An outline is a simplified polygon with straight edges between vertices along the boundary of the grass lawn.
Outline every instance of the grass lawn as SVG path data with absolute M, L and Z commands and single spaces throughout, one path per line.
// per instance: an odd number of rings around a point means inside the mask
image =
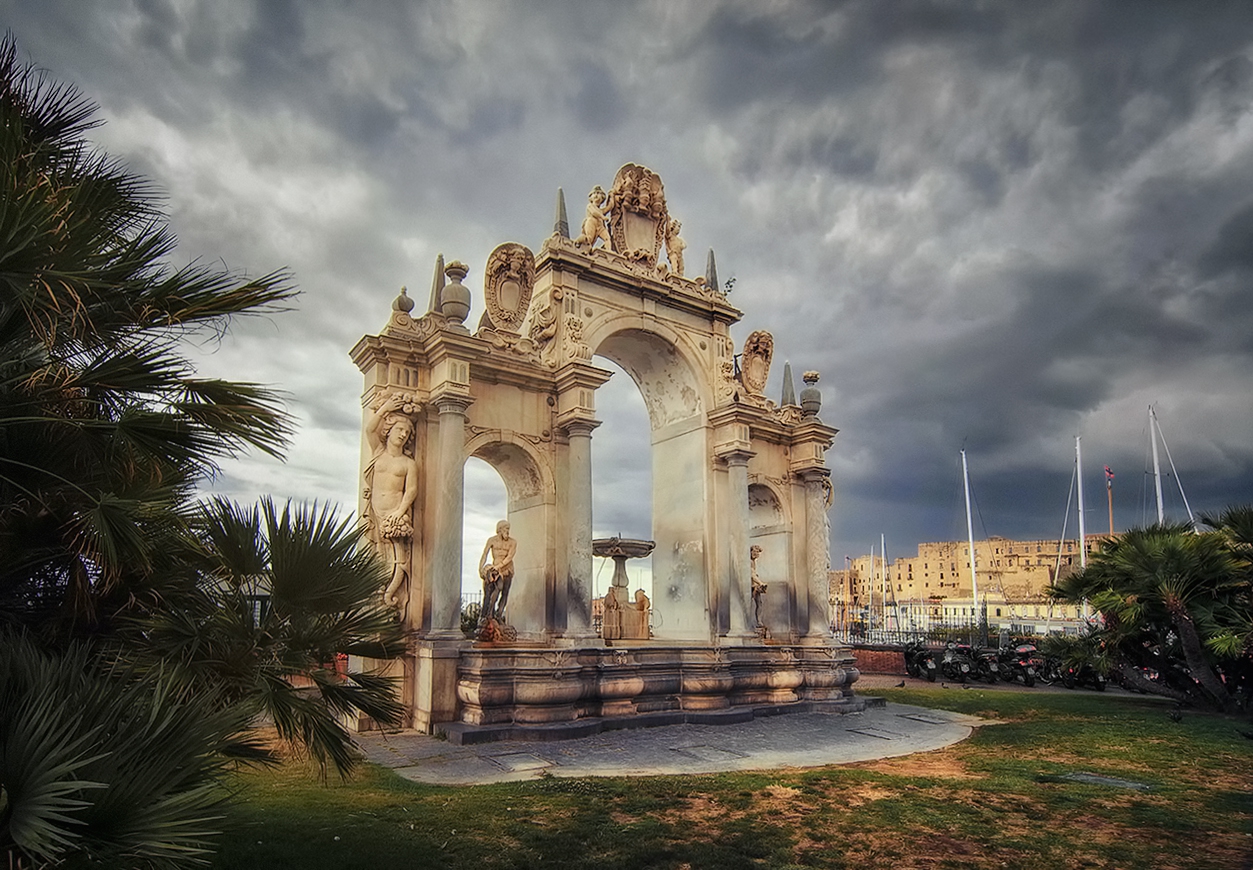
M 429 786 L 412 783 L 380 768 L 366 765 L 351 782 L 322 785 L 304 765 L 241 774 L 215 868 L 297 868 L 301 870 L 419 868 L 720 868 L 760 867 L 897 868 L 1246 868 L 1253 854 L 1253 742 L 1239 734 L 1249 721 L 1186 712 L 1178 724 L 1166 715 L 1171 708 L 1153 699 L 1090 693 L 948 691 L 937 689 L 876 691 L 894 701 L 958 711 L 1004 722 L 980 728 L 969 741 L 939 751 L 883 761 L 814 769 L 676 777 L 560 779 L 470 787 Z M 1065 774 L 1087 772 L 1151 785 L 1143 791 L 1066 780 Z

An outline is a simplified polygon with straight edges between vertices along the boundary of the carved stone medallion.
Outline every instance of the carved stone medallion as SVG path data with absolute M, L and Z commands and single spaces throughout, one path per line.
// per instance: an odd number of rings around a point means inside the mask
M 607 203 L 610 214 L 610 235 L 613 251 L 632 261 L 639 262 L 655 270 L 669 220 L 662 181 L 658 175 L 645 167 L 630 163 L 621 167 L 615 177 Z
M 745 342 L 742 358 L 741 379 L 745 388 L 750 394 L 759 396 L 763 394 L 768 377 L 773 351 L 773 337 L 768 331 L 758 330 L 750 334 Z
M 489 257 L 485 275 L 485 291 L 487 314 L 494 329 L 517 334 L 527 312 L 531 299 L 535 278 L 535 266 L 533 253 L 523 245 L 510 242 L 498 246 Z

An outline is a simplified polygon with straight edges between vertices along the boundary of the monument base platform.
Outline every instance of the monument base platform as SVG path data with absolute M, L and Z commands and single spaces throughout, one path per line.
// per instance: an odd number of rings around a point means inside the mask
M 704 644 L 601 646 L 576 648 L 474 647 L 461 650 L 457 662 L 456 715 L 443 722 L 431 721 L 426 731 L 445 733 L 460 743 L 499 739 L 565 739 L 612 729 L 693 722 L 732 722 L 785 712 L 824 710 L 851 712 L 864 709 L 864 700 L 854 697 L 852 686 L 859 676 L 850 651 L 829 642 L 794 642 L 714 647 Z
M 454 722 L 436 726 L 436 732 L 445 736 L 450 743 L 457 745 L 475 745 L 500 741 L 529 741 L 544 742 L 583 738 L 609 731 L 682 724 L 731 725 L 769 716 L 813 712 L 841 714 L 859 712 L 869 708 L 885 706 L 883 698 L 852 697 L 831 701 L 799 701 L 787 704 L 736 707 L 711 711 L 668 711 L 621 717 L 598 717 L 541 725 L 502 724 L 498 725 L 472 725 L 461 722 Z

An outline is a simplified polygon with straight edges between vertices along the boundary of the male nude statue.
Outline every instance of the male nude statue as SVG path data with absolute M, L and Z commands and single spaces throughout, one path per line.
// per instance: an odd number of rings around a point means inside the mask
M 497 533 L 487 541 L 479 563 L 479 574 L 484 584 L 484 592 L 481 619 L 485 624 L 491 618 L 503 623 L 509 591 L 514 574 L 514 558 L 517 547 L 517 541 L 509 536 L 510 524 L 502 519 L 496 526 Z M 490 553 L 492 561 L 489 566 L 487 559 Z
M 750 548 L 750 561 L 751 571 L 750 576 L 752 601 L 754 606 L 754 621 L 757 628 L 763 627 L 761 619 L 761 607 L 762 597 L 766 592 L 768 584 L 762 582 L 758 576 L 757 561 L 762 552 L 762 547 L 753 544 Z
M 393 573 L 384 594 L 384 602 L 390 606 L 400 606 L 399 592 L 408 575 L 413 532 L 411 510 L 417 495 L 417 462 L 404 451 L 415 429 L 409 418 L 397 412 L 405 403 L 403 396 L 391 395 L 367 420 L 365 429 L 373 457 L 367 469 L 368 501 L 372 538 L 381 551 L 390 557 Z

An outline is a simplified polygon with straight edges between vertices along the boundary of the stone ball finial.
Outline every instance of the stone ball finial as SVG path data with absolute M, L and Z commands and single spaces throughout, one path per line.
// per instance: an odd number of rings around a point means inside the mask
M 463 323 L 468 316 L 470 311 L 471 295 L 469 290 L 462 282 L 470 270 L 464 263 L 455 260 L 446 266 L 444 270 L 450 281 L 441 291 L 441 313 L 447 318 L 459 324 Z
M 817 416 L 821 408 L 822 400 L 821 391 L 815 386 L 821 375 L 816 371 L 810 370 L 803 373 L 802 379 L 807 386 L 800 392 L 800 405 L 804 416 Z
M 415 303 L 407 294 L 407 286 L 402 286 L 400 293 L 393 302 L 392 306 L 393 310 L 401 313 L 408 314 L 413 310 Z

